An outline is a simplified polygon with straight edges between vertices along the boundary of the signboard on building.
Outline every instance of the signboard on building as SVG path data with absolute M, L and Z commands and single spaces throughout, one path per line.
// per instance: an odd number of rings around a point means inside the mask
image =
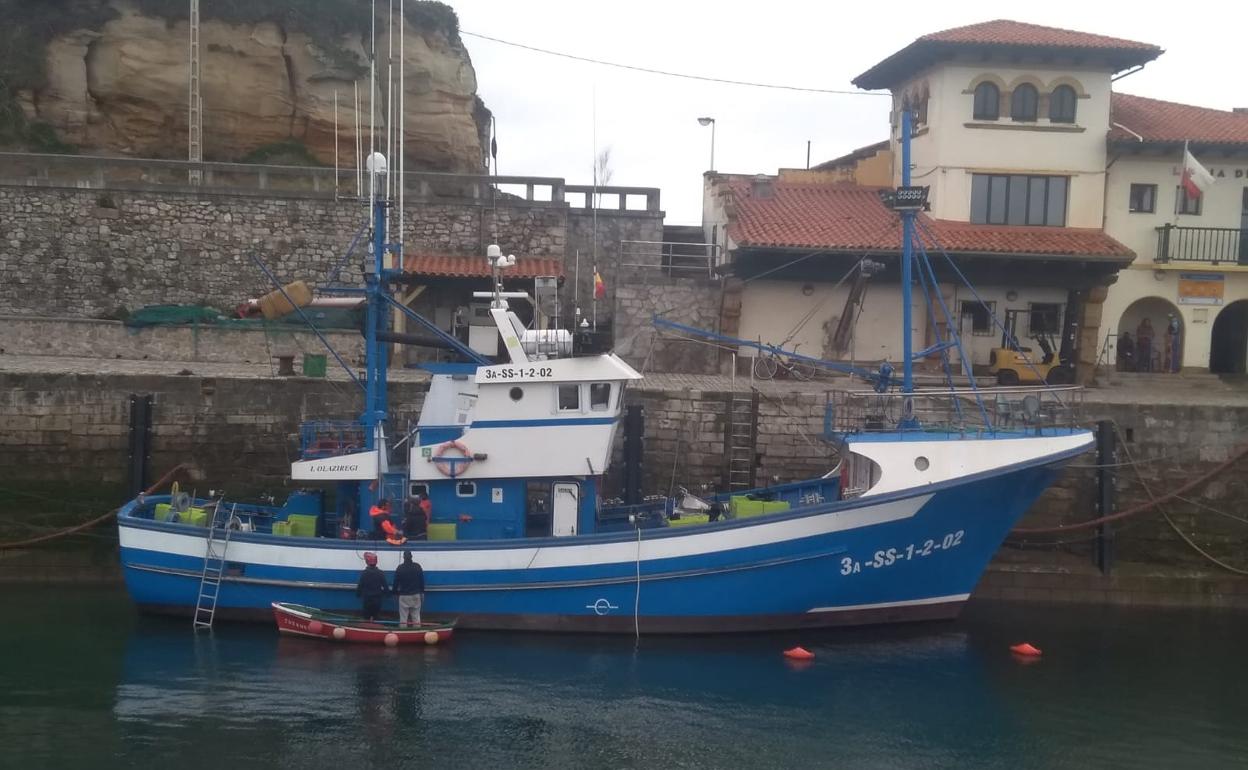
M 1179 304 L 1196 305 L 1222 305 L 1224 300 L 1224 278 L 1223 274 L 1201 273 L 1180 273 L 1178 284 L 1178 300 Z

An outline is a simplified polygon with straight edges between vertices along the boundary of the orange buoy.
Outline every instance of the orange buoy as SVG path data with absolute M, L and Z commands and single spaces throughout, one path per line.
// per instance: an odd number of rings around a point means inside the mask
M 800 646 L 796 646 L 783 652 L 784 656 L 789 659 L 806 661 L 814 659 L 814 654 L 805 648 Z
M 1025 642 L 1010 646 L 1010 651 L 1021 656 L 1032 657 L 1041 657 L 1042 651 L 1029 643 Z

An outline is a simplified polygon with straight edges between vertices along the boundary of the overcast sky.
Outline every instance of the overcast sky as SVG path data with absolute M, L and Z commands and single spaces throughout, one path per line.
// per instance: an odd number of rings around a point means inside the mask
M 854 90 L 849 80 L 924 33 L 1003 17 L 1159 44 L 1167 53 L 1116 85 L 1118 91 L 1224 109 L 1248 105 L 1244 60 L 1248 39 L 1248 2 L 1124 3 L 1059 0 L 1023 4 L 969 0 L 950 2 L 802 2 L 795 0 L 736 2 L 556 0 L 448 0 L 458 12 L 462 29 L 529 45 L 593 58 L 691 74 L 807 87 Z M 708 168 L 711 136 L 695 119 L 703 114 L 717 119 L 715 163 L 719 171 L 753 173 L 806 165 L 806 140 L 812 141 L 812 165 L 887 137 L 887 99 L 879 96 L 812 94 L 696 82 L 576 62 L 464 36 L 478 77 L 479 93 L 497 117 L 500 173 L 564 177 L 572 184 L 591 182 L 596 122 L 597 146 L 612 148 L 613 185 L 660 187 L 668 224 L 699 224 L 702 173 Z

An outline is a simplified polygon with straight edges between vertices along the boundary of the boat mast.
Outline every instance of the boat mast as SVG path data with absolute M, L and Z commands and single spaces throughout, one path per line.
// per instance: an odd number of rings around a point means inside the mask
M 903 377 L 902 392 L 913 393 L 912 330 L 912 275 L 914 218 L 917 212 L 916 208 L 899 208 L 903 229 L 902 259 L 901 272 L 903 351 Z M 901 112 L 901 186 L 908 188 L 911 183 L 911 113 L 907 107 Z

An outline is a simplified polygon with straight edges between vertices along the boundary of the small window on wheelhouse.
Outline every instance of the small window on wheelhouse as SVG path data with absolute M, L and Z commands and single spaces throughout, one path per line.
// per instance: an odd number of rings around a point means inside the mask
M 428 497 L 429 493 L 428 488 L 428 484 L 422 483 L 411 483 L 409 490 L 409 496 L 414 497 L 419 496 L 424 497 Z
M 459 482 L 456 487 L 456 493 L 458 497 L 476 497 L 476 486 L 475 482 L 468 481 L 466 482 Z
M 591 411 L 605 411 L 609 409 L 610 403 L 611 386 L 610 383 L 592 383 L 590 386 L 590 407 Z
M 580 407 L 580 386 L 576 384 L 569 385 L 560 385 L 558 388 L 558 409 L 561 411 L 579 411 Z

